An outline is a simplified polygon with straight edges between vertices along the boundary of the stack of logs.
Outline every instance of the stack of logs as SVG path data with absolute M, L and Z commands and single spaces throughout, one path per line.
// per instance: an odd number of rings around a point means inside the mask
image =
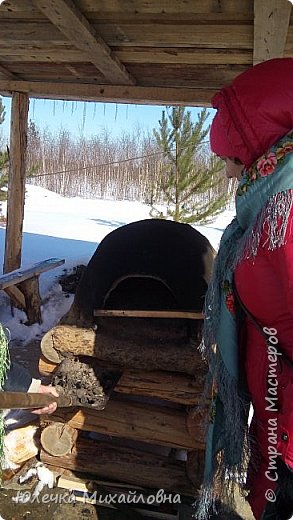
M 82 359 L 96 358 L 102 367 L 113 370 L 119 367 L 122 374 L 103 410 L 84 408 L 59 409 L 45 421 L 41 439 L 41 460 L 48 465 L 89 474 L 104 481 L 124 483 L 126 487 L 132 485 L 154 490 L 159 489 L 194 498 L 202 482 L 204 451 L 204 433 L 201 422 L 201 415 L 196 413 L 202 401 L 204 378 L 207 370 L 197 349 L 199 340 L 185 343 L 180 336 L 168 343 L 143 345 L 133 338 L 128 339 L 90 328 L 81 328 L 70 325 L 59 325 L 49 331 L 42 340 L 42 355 L 39 365 L 41 375 L 52 375 L 63 358 L 69 354 Z M 141 328 L 137 324 L 144 320 L 136 318 L 136 327 Z

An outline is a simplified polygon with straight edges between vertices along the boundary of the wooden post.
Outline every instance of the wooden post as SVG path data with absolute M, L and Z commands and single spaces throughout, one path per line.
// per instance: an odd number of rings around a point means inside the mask
M 27 141 L 28 111 L 29 103 L 29 99 L 27 94 L 19 92 L 13 92 L 11 114 L 10 147 L 10 160 L 8 190 L 7 217 L 7 223 L 5 241 L 5 252 L 4 265 L 3 269 L 4 273 L 9 272 L 20 267 L 21 263 L 22 238 L 25 192 L 25 161 Z
M 25 196 L 26 162 L 27 135 L 28 121 L 29 98 L 26 93 L 18 92 L 13 92 L 12 99 L 10 137 L 9 166 L 8 197 L 7 208 L 7 223 L 5 239 L 5 251 L 3 271 L 5 273 L 18 269 L 21 265 L 22 243 L 22 236 L 24 212 Z M 24 307 L 23 294 L 25 299 L 25 310 L 27 310 L 29 324 L 36 322 L 41 323 L 41 314 L 40 307 L 41 303 L 38 288 L 38 280 L 29 280 L 24 282 L 17 288 L 6 290 L 15 305 L 22 308 Z

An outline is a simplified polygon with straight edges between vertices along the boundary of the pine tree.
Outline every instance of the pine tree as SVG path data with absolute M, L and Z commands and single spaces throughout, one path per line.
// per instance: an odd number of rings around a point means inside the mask
M 203 154 L 203 146 L 209 131 L 209 126 L 205 126 L 208 115 L 207 109 L 203 109 L 198 115 L 196 123 L 191 122 L 191 111 L 186 111 L 184 107 L 169 107 L 162 112 L 162 118 L 159 122 L 159 130 L 154 129 L 154 134 L 158 145 L 164 156 L 161 187 L 161 191 L 163 198 L 163 203 L 167 208 L 165 213 L 152 206 L 149 216 L 157 218 L 171 218 L 175 221 L 187 223 L 206 223 L 210 221 L 225 208 L 229 198 L 225 192 L 220 190 L 221 177 L 218 172 L 224 167 L 221 160 L 211 155 L 207 156 Z

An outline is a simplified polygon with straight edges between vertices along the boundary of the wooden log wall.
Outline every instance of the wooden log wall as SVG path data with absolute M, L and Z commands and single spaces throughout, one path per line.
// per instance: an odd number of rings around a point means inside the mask
M 153 489 L 164 489 L 194 497 L 202 481 L 204 463 L 205 433 L 201 423 L 202 415 L 195 413 L 197 407 L 201 410 L 204 381 L 207 370 L 195 345 L 191 346 L 175 337 L 173 342 L 171 331 L 164 345 L 142 344 L 134 335 L 123 339 L 102 331 L 68 325 L 58 325 L 45 334 L 41 343 L 42 356 L 39 362 L 40 373 L 47 376 L 52 375 L 64 357 L 70 354 L 102 370 L 109 371 L 119 369 L 122 373 L 104 410 L 85 408 L 58 409 L 50 416 L 41 438 L 42 447 L 41 458 L 44 463 L 57 467 L 90 474 L 96 477 L 120 482 L 126 486 L 132 484 Z M 90 432 L 97 440 L 86 438 Z M 179 453 L 184 455 L 182 460 L 178 460 Z

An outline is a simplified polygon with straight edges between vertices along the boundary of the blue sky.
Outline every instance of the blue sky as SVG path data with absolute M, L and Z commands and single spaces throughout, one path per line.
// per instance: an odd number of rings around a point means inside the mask
M 132 105 L 109 103 L 77 102 L 64 101 L 56 101 L 37 99 L 30 99 L 29 119 L 35 122 L 40 129 L 48 127 L 53 133 L 57 132 L 62 128 L 68 130 L 73 135 L 77 137 L 82 135 L 87 137 L 99 134 L 104 128 L 108 129 L 113 136 L 119 136 L 123 131 L 127 132 L 135 130 L 138 124 L 143 129 L 151 131 L 153 128 L 158 126 L 158 122 L 161 117 L 164 107 L 160 106 Z M 9 137 L 11 99 L 3 96 L 2 101 L 6 111 L 5 121 L 1 128 L 5 136 Z M 189 108 L 192 113 L 192 118 L 195 122 L 200 108 Z M 215 111 L 211 109 L 210 123 Z

